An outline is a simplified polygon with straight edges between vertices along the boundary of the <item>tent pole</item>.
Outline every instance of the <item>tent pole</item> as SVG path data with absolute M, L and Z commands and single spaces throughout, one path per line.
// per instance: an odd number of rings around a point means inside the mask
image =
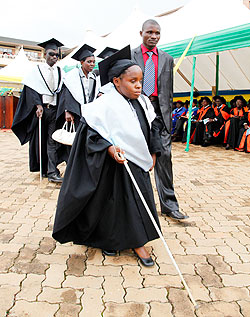
M 216 95 L 218 95 L 219 85 L 219 52 L 216 52 Z
M 189 110 L 189 114 L 187 130 L 187 140 L 186 147 L 185 151 L 188 152 L 189 150 L 190 135 L 191 129 L 191 120 L 192 114 L 193 96 L 194 85 L 195 75 L 195 70 L 196 58 L 194 55 L 193 60 L 192 78 L 191 86 L 190 99 Z

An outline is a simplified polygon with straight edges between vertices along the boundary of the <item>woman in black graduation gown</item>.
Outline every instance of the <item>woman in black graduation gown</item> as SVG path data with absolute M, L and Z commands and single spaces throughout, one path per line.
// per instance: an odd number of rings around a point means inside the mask
M 134 176 L 155 219 L 160 227 L 155 205 L 149 172 L 154 166 L 156 155 L 160 155 L 161 147 L 159 134 L 162 127 L 161 121 L 155 117 L 152 105 L 144 98 L 139 97 L 141 92 L 142 71 L 139 66 L 125 57 L 130 57 L 130 48 L 126 47 L 100 63 L 100 73 L 103 77 L 102 84 L 108 82 L 104 76 L 114 83 L 115 88 L 87 106 L 80 123 L 70 156 L 59 197 L 53 233 L 53 237 L 61 243 L 72 241 L 77 244 L 82 244 L 103 249 L 106 255 L 115 255 L 116 251 L 133 248 L 143 265 L 150 266 L 154 263 L 144 246 L 149 241 L 159 237 L 139 197 L 123 164 L 124 160 L 120 157 L 119 152 L 125 150 L 125 155 Z M 112 145 L 115 141 L 122 148 Z
M 246 100 L 241 96 L 237 96 L 234 98 L 236 106 L 230 111 L 230 119 L 226 122 L 225 127 L 225 135 L 224 142 L 226 145 L 225 149 L 228 150 L 231 148 L 235 149 L 237 146 L 237 144 L 239 136 L 239 132 L 241 125 L 241 120 L 244 116 L 245 112 L 244 108 L 246 105 Z

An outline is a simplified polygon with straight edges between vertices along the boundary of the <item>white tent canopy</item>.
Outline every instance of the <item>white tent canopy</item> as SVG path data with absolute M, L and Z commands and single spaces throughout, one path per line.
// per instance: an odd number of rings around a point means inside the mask
M 105 46 L 114 47 L 112 48 L 120 49 L 129 44 L 131 45 L 131 48 L 134 48 L 141 44 L 141 37 L 139 33 L 141 29 L 143 22 L 153 17 L 150 16 L 142 12 L 138 7 L 134 7 L 129 17 L 113 31 L 103 39 L 105 39 Z
M 164 16 L 157 20 L 161 26 L 161 38 L 159 42 L 159 45 L 178 41 L 190 38 L 196 35 L 200 35 L 218 31 L 240 25 L 250 23 L 250 11 L 243 4 L 241 0 L 192 0 L 173 14 L 166 16 Z
M 25 74 L 29 71 L 33 64 L 33 63 L 29 61 L 23 49 L 24 48 L 21 48 L 18 54 L 12 62 L 0 70 L 0 79 L 2 80 L 6 80 L 3 78 L 23 78 Z
M 95 55 L 98 55 L 98 51 L 101 51 L 105 46 L 104 42 L 104 38 L 97 35 L 94 31 L 90 30 L 86 30 L 85 35 L 84 33 L 83 39 L 77 47 L 68 55 L 60 61 L 59 60 L 58 65 L 62 67 L 62 69 L 65 65 L 70 66 L 75 66 L 80 63 L 71 58 L 82 45 L 87 44 L 95 48 L 96 50 Z
M 169 16 L 163 17 L 159 20 L 162 30 L 161 38 L 159 45 L 178 41 L 190 38 L 196 35 L 201 35 L 219 31 L 244 24 L 250 23 L 250 11 L 245 7 L 241 1 L 237 0 L 212 0 L 208 1 L 192 0 L 189 3 L 178 11 Z M 219 90 L 241 90 L 250 88 L 250 69 L 248 65 L 250 58 L 250 47 L 233 50 L 225 51 L 219 53 L 220 58 L 219 71 Z M 216 53 L 197 55 L 195 79 L 195 88 L 200 91 L 211 91 L 211 87 L 215 86 L 216 68 Z M 179 69 L 184 76 L 176 74 L 174 82 L 174 92 L 186 92 L 190 91 L 190 86 L 184 78 L 186 78 L 191 82 L 192 66 L 192 55 L 184 59 Z M 174 60 L 177 64 L 178 59 Z

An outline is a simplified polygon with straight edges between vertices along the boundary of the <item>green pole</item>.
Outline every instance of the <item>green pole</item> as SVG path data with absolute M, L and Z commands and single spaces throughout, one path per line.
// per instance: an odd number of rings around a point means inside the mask
M 216 56 L 216 95 L 218 95 L 219 85 L 219 54 L 217 51 Z
M 195 74 L 195 70 L 196 58 L 194 55 L 193 60 L 192 78 L 191 87 L 190 97 L 189 114 L 188 122 L 187 133 L 187 140 L 186 147 L 185 151 L 188 152 L 189 150 L 190 135 L 191 129 L 191 121 L 192 113 L 193 95 L 194 86 Z

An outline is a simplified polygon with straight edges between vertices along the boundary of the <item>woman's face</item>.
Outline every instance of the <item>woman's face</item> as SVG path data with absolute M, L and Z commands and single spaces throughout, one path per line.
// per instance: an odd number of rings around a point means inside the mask
M 130 67 L 119 77 L 115 77 L 113 80 L 114 85 L 115 85 L 118 92 L 129 99 L 136 99 L 140 96 L 142 88 L 142 79 L 143 77 L 141 68 L 137 65 L 134 65 Z
M 205 99 L 203 99 L 202 102 L 202 106 L 206 107 L 208 104 L 207 100 Z
M 95 57 L 93 56 L 89 56 L 91 57 L 88 57 L 84 60 L 86 61 L 81 61 L 82 70 L 86 72 L 87 73 L 91 72 L 95 66 Z

